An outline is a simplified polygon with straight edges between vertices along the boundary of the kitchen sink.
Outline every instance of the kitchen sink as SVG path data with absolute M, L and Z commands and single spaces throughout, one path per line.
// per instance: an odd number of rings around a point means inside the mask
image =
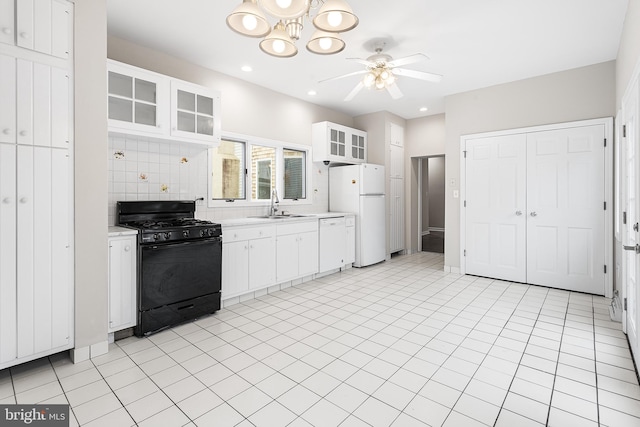
M 293 214 L 281 214 L 279 215 L 270 215 L 254 216 L 250 216 L 250 218 L 275 219 L 283 219 L 292 218 L 305 217 L 305 215 Z

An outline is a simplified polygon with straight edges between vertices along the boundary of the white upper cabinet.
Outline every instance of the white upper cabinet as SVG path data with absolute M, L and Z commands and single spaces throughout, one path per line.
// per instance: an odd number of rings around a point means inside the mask
M 389 127 L 390 141 L 389 141 L 391 145 L 403 147 L 404 145 L 404 128 L 394 123 L 389 123 Z
M 367 159 L 367 133 L 362 131 L 345 126 L 329 122 L 321 122 L 312 124 L 313 162 L 333 162 L 351 164 L 366 163 Z
M 175 141 L 195 143 L 214 147 L 219 144 L 221 135 L 220 113 L 221 109 L 220 92 L 211 89 L 186 82 L 116 61 L 108 60 L 108 114 L 110 131 Z
M 0 142 L 63 148 L 68 148 L 70 121 L 70 104 L 69 77 L 66 70 L 39 63 L 16 58 L 0 54 Z
M 65 59 L 69 57 L 70 46 L 71 10 L 68 2 L 57 0 L 0 0 L 0 42 L 17 46 L 42 53 Z
M 112 62 L 109 62 L 108 71 L 108 107 L 109 127 L 131 131 L 146 132 L 156 134 L 161 134 L 166 131 L 168 123 L 162 121 L 167 119 L 168 107 L 168 80 L 154 73 L 147 72 L 138 68 Z
M 216 91 L 184 82 L 171 80 L 171 136 L 202 141 L 206 143 L 219 144 L 221 131 L 220 116 L 221 105 L 220 94 Z

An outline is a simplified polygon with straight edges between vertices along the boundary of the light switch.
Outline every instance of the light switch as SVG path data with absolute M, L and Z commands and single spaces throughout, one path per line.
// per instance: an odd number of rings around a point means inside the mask
M 457 199 L 458 197 L 459 199 L 459 190 L 453 190 L 453 197 Z

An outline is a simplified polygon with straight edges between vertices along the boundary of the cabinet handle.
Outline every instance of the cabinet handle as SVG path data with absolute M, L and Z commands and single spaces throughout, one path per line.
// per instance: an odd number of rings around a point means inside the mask
M 5 204 L 10 204 L 11 202 L 12 201 L 10 197 L 6 197 L 1 201 Z
M 19 199 L 20 203 L 24 204 L 28 202 L 28 198 L 27 197 L 23 197 Z
M 125 253 L 126 252 L 130 251 L 130 246 L 125 246 L 124 249 Z
M 516 217 L 517 216 L 521 216 L 522 214 L 523 213 L 519 210 L 515 212 Z
M 9 135 L 11 133 L 11 129 L 7 128 L 5 129 L 3 129 L 2 133 L 5 135 Z
M 3 33 L 8 35 L 12 33 L 12 29 L 7 27 L 3 28 L 2 31 Z
M 27 135 L 27 131 L 23 130 L 24 131 L 20 131 L 19 134 L 19 135 L 24 137 L 25 136 Z
M 532 217 L 536 217 L 537 215 L 538 214 L 534 211 L 535 212 L 531 212 L 530 215 Z
M 25 32 L 21 32 L 23 33 L 20 33 L 20 37 L 25 39 L 29 39 L 30 37 L 31 36 L 27 33 Z

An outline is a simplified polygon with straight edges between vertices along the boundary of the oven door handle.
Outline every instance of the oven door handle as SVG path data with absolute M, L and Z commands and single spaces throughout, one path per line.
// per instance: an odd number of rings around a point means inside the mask
M 183 241 L 176 241 L 147 243 L 142 243 L 140 248 L 156 248 L 168 246 L 181 246 L 201 244 L 222 243 L 222 236 L 217 236 L 215 237 L 210 237 L 203 239 Z

